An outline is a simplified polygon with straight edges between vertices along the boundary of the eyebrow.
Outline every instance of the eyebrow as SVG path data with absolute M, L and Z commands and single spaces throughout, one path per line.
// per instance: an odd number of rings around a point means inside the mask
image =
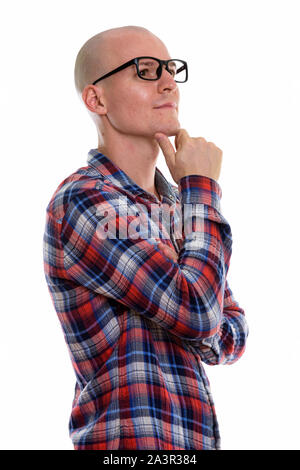
M 150 60 L 146 60 L 146 59 L 142 61 L 140 61 L 140 65 L 149 65 L 153 64 L 154 60 L 155 59 Z M 176 66 L 176 64 L 173 60 L 171 63 L 170 61 L 168 65 L 171 66 Z
M 144 65 L 152 64 L 154 61 L 154 59 L 150 60 L 147 61 L 145 60 L 139 62 Z

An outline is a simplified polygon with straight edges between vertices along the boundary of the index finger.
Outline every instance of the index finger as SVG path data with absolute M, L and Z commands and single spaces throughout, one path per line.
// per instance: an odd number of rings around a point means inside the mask
M 175 141 L 174 141 L 176 148 L 176 150 L 180 148 L 181 148 L 182 145 L 184 141 L 185 141 L 190 137 L 186 129 L 181 128 L 176 134 L 175 137 Z

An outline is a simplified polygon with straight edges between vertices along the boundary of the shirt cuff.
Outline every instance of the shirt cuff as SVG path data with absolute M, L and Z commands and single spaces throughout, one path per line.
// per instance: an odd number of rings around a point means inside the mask
M 222 191 L 219 183 L 215 180 L 209 177 L 201 175 L 188 175 L 181 178 L 178 184 L 178 188 L 181 204 L 196 203 L 203 204 L 211 206 L 220 212 L 220 200 L 222 196 Z

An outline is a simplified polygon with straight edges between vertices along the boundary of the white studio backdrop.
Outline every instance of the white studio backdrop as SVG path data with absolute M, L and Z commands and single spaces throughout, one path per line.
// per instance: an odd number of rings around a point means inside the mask
M 1 59 L 1 203 L 2 219 L 1 242 L 2 291 L 1 312 L 1 430 L 0 445 L 2 449 L 73 449 L 68 433 L 68 424 L 75 383 L 75 377 L 59 323 L 45 283 L 42 260 L 42 242 L 46 207 L 55 189 L 63 179 L 78 168 L 85 165 L 88 149 L 98 147 L 94 125 L 76 95 L 73 80 L 74 63 L 78 50 L 87 39 L 102 30 L 127 25 L 145 26 L 163 40 L 171 55 L 188 60 L 190 81 L 180 86 L 181 96 L 179 112 L 181 125 L 193 137 L 202 136 L 224 150 L 220 182 L 222 193 L 221 208 L 233 231 L 233 252 L 228 278 L 234 295 L 246 313 L 250 329 L 246 353 L 236 364 L 229 366 L 205 366 L 211 385 L 220 427 L 223 449 L 299 449 L 299 330 L 299 158 L 300 69 L 299 62 L 299 1 L 186 0 L 160 1 L 62 1 L 42 2 L 29 0 L 2 2 L 0 9 Z M 160 153 L 158 166 L 173 183 L 163 157 Z

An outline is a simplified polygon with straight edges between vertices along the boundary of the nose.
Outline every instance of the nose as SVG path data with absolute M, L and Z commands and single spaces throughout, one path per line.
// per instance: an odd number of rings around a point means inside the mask
M 161 76 L 157 82 L 158 82 L 158 86 L 160 90 L 164 90 L 167 89 L 173 90 L 177 88 L 177 83 L 176 83 L 174 78 L 171 73 L 167 71 L 166 66 L 163 66 Z

